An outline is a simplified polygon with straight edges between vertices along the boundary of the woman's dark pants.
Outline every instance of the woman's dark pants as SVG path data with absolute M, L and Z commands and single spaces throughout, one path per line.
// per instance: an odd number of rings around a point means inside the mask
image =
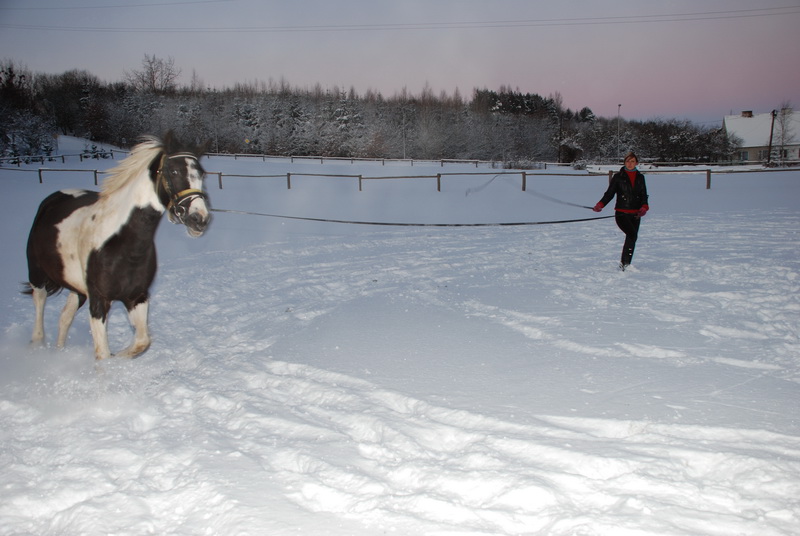
M 641 220 L 638 215 L 619 212 L 615 213 L 615 220 L 619 228 L 626 236 L 621 255 L 621 264 L 624 266 L 631 264 Z

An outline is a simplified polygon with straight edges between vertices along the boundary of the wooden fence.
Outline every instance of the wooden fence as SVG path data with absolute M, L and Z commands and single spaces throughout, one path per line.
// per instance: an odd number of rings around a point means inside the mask
M 367 176 L 360 174 L 300 173 L 288 172 L 284 174 L 259 175 L 226 173 L 219 171 L 207 171 L 207 175 L 216 175 L 219 190 L 224 188 L 224 178 L 250 178 L 267 179 L 274 178 L 285 179 L 287 189 L 292 189 L 292 177 L 319 177 L 356 179 L 359 191 L 363 190 L 365 181 L 396 180 L 435 179 L 437 192 L 442 192 L 442 178 L 458 176 L 521 176 L 521 190 L 526 192 L 528 176 L 566 176 L 570 177 L 593 176 L 603 176 L 605 172 L 589 172 L 585 175 L 573 173 L 565 173 L 538 171 L 506 171 L 448 172 L 423 175 L 405 174 L 401 175 Z M 646 171 L 646 175 L 655 174 L 705 174 L 706 189 L 711 189 L 712 174 L 729 174 L 736 173 L 793 171 L 793 169 L 776 169 L 738 170 L 729 169 L 723 170 L 713 170 L 708 168 L 673 170 L 651 169 Z M 44 173 L 55 172 L 69 172 L 92 173 L 95 186 L 99 184 L 99 176 L 108 172 L 92 169 L 70 169 L 52 168 L 22 169 L 16 168 L 3 168 L 21 172 L 37 172 L 39 183 L 44 183 Z M 331 160 L 339 161 L 348 160 L 352 163 L 359 161 L 376 162 L 380 160 L 370 159 L 315 157 L 290 157 L 289 161 L 311 159 L 320 161 Z M 448 163 L 484 164 L 493 164 L 488 162 L 471 160 L 426 160 L 425 163 L 438 163 L 442 166 Z M 269 157 L 265 155 L 224 155 L 236 157 L 287 158 L 285 157 Z M 81 156 L 81 160 L 88 157 L 84 155 L 62 155 L 54 157 L 45 157 L 52 161 L 59 158 L 64 162 L 64 156 Z M 608 179 L 611 179 L 616 170 L 608 170 Z M 551 167 L 563 167 L 563 164 L 550 164 Z M 547 169 L 548 164 L 543 164 L 543 170 Z M 413 161 L 401 161 L 409 163 L 413 165 Z
M 438 193 L 442 188 L 442 178 L 450 176 L 486 176 L 517 175 L 521 176 L 521 191 L 527 191 L 527 176 L 562 176 L 579 177 L 584 175 L 561 173 L 550 173 L 522 171 L 478 172 L 463 172 L 441 173 L 426 175 L 398 175 L 376 176 L 365 176 L 361 174 L 333 174 L 299 173 L 288 172 L 280 175 L 257 175 L 229 174 L 221 172 L 206 171 L 207 175 L 217 175 L 219 189 L 223 189 L 223 177 L 248 178 L 286 178 L 287 189 L 292 189 L 292 177 L 313 177 L 346 178 L 358 179 L 358 191 L 363 191 L 363 185 L 365 181 L 389 180 L 396 180 L 435 179 Z
M 711 179 L 712 169 L 705 169 L 706 179 L 706 189 L 711 189 Z M 673 174 L 677 173 L 676 171 L 660 170 L 648 170 L 646 174 Z M 613 170 L 608 170 L 608 177 L 609 183 L 611 182 L 613 175 L 617 172 Z M 703 170 L 692 170 L 687 173 L 699 173 L 703 172 Z M 730 173 L 729 171 L 724 173 Z

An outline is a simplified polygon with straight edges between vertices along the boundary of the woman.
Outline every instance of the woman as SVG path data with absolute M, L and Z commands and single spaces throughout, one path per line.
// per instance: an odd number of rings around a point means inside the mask
M 618 226 L 626 236 L 623 248 L 619 268 L 623 271 L 631 264 L 641 219 L 649 210 L 647 189 L 644 175 L 637 170 L 638 157 L 631 151 L 624 159 L 624 167 L 611 178 L 608 189 L 593 210 L 598 213 L 608 204 L 616 194 L 617 198 L 615 208 L 615 220 Z

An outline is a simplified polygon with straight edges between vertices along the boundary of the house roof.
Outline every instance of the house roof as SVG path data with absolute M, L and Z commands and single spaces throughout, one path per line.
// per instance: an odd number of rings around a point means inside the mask
M 726 131 L 729 135 L 733 134 L 742 140 L 741 147 L 765 147 L 769 145 L 770 133 L 772 126 L 772 112 L 767 113 L 755 114 L 749 115 L 744 113 L 740 115 L 729 115 L 724 117 L 723 124 Z M 792 112 L 789 121 L 788 133 L 795 134 L 800 134 L 800 112 Z M 777 138 L 779 131 L 778 119 L 776 117 L 773 144 Z

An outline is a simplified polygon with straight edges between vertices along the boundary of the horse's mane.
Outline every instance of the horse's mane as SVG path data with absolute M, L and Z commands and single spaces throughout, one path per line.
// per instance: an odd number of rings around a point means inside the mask
M 133 148 L 130 155 L 109 171 L 109 175 L 103 182 L 101 189 L 101 195 L 104 196 L 110 195 L 119 190 L 136 178 L 142 173 L 146 171 L 149 165 L 158 155 L 164 151 L 164 142 L 156 136 L 149 135 L 141 137 L 142 141 Z

